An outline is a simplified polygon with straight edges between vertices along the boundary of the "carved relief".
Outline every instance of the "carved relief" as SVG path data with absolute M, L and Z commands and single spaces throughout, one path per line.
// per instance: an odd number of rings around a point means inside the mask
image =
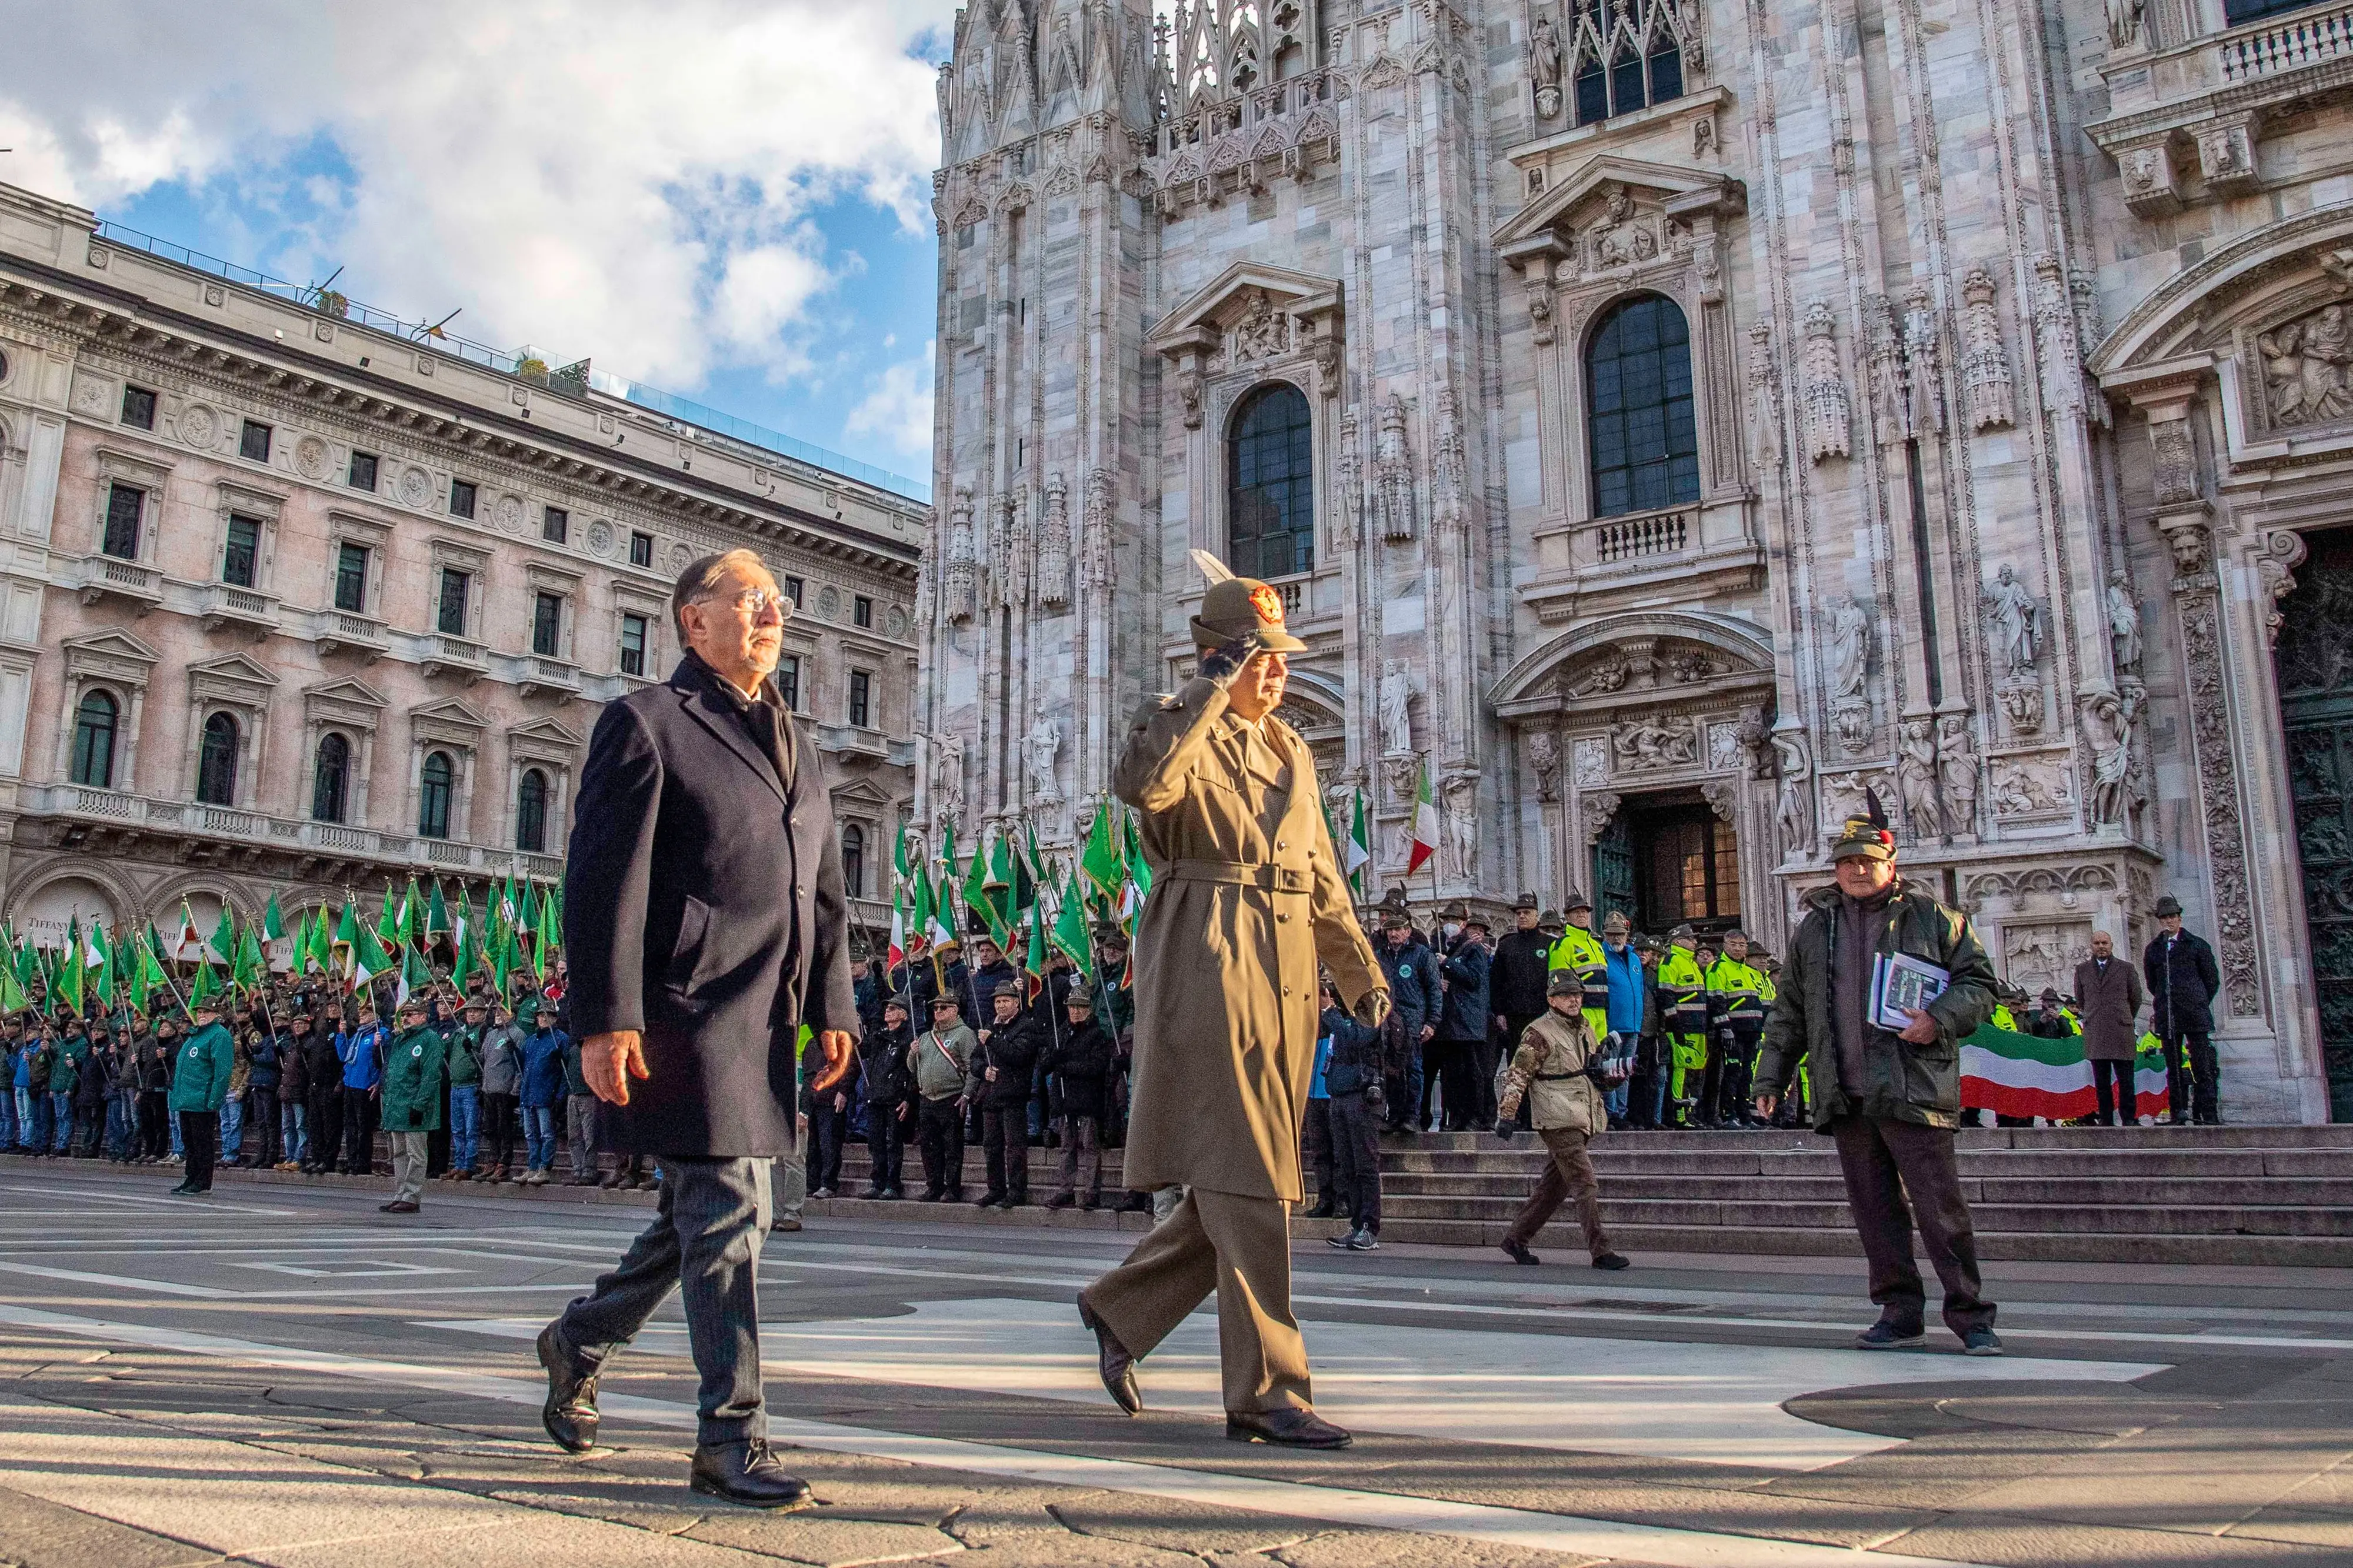
M 1188 429 L 1199 429 L 1203 422 L 1203 379 L 1198 369 L 1188 363 L 1177 374 L 1176 387 L 1183 411 L 1182 417 L 1185 427 Z
M 1291 352 L 1291 324 L 1288 318 L 1275 308 L 1272 299 L 1264 289 L 1252 290 L 1252 298 L 1232 335 L 1234 358 L 1239 362 L 1270 360 Z
M 1999 757 L 1990 767 L 1990 805 L 1995 817 L 2006 822 L 2064 816 L 2072 812 L 2073 802 L 2066 763 L 2066 753 Z
M 1833 825 L 1844 822 L 1847 818 L 1866 814 L 1866 794 L 1875 794 L 1883 802 L 1894 797 L 1890 778 L 1884 770 L 1856 770 L 1839 773 L 1825 773 L 1821 778 L 1821 800 L 1824 820 Z
M 1780 471 L 1782 458 L 1781 402 L 1778 371 L 1771 351 L 1771 328 L 1768 321 L 1760 321 L 1750 325 L 1746 377 L 1751 424 L 1750 452 L 1753 473 L 1760 483 L 1767 475 Z
M 1598 737 L 1578 738 L 1574 746 L 1574 780 L 1579 787 L 1599 786 L 1608 779 L 1609 752 L 1607 740 Z
M 1620 795 L 1613 793 L 1600 793 L 1584 795 L 1581 804 L 1585 844 L 1589 848 L 1608 828 L 1617 815 L 1621 803 Z
M 1963 325 L 1963 389 L 1971 430 L 2010 426 L 2014 416 L 2012 376 L 1996 306 L 1996 283 L 1983 266 L 1973 268 L 1962 282 L 1965 305 Z
M 1637 216 L 1631 195 L 1623 185 L 1612 184 L 1605 192 L 1602 218 L 1588 231 L 1587 254 L 1595 270 L 1633 266 L 1654 259 L 1660 252 L 1657 231 L 1649 219 Z
M 1642 716 L 1614 726 L 1609 736 L 1618 773 L 1636 773 L 1698 765 L 1700 740 L 1697 721 L 1688 716 L 1663 720 Z
M 1417 801 L 1419 763 L 1417 757 L 1411 754 L 1385 756 L 1380 763 L 1381 774 L 1386 786 L 1388 810 L 1410 808 Z
M 2182 505 L 2200 499 L 2200 482 L 2194 443 L 2187 419 L 2153 422 L 2149 426 L 2153 459 L 2152 482 L 2154 499 L 2159 506 Z
M 975 613 L 976 568 L 972 493 L 968 489 L 958 489 L 951 514 L 951 528 L 944 568 L 945 577 L 944 595 L 948 619 L 959 623 L 970 620 Z
M 1849 457 L 1852 450 L 1852 400 L 1844 381 L 1834 338 L 1834 318 L 1828 303 L 1818 300 L 1808 307 L 1805 317 L 1806 343 L 1802 393 L 1809 458 L 1817 464 L 1831 457 Z
M 1548 730 L 1530 732 L 1527 738 L 1527 755 L 1536 780 L 1538 798 L 1543 803 L 1555 803 L 1560 798 L 1560 776 L 1562 763 L 1558 737 Z
M 2284 427 L 2336 421 L 2353 414 L 2353 313 L 2343 301 L 2336 301 L 2286 322 L 2255 340 L 2263 363 L 2262 387 L 2270 426 Z
M 2071 990 L 2075 965 L 2089 957 L 2089 921 L 2005 923 L 2002 929 L 2003 972 L 2011 983 L 2036 994 L 2046 987 Z
M 2284 617 L 2277 605 L 2297 585 L 2293 571 L 2304 563 L 2308 551 L 2301 534 L 2292 530 L 2277 530 L 2264 536 L 2257 560 L 2260 578 L 2268 597 L 2263 605 L 2267 639 L 2275 646 Z
M 2218 954 L 2232 1016 L 2258 1018 L 2263 1014 L 2258 967 L 2252 934 L 2254 902 L 2247 873 L 2246 850 L 2229 725 L 2229 701 L 2221 666 L 2218 601 L 2211 584 L 2194 580 L 2177 584 L 2197 783 L 2217 918 Z
M 1039 542 L 1036 579 L 1036 596 L 1040 605 L 1057 609 L 1069 604 L 1071 560 L 1071 544 L 1067 500 L 1067 487 L 1060 472 L 1050 474 L 1046 489 L 1045 513 Z
M 1970 835 L 1976 832 L 1978 789 L 1978 756 L 1965 714 L 1948 713 L 1938 718 L 1936 744 L 1939 789 L 1947 835 Z

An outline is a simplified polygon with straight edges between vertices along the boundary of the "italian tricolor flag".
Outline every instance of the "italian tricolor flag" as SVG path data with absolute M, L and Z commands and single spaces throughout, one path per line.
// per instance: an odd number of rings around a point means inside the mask
M 1423 762 L 1418 773 L 1417 798 L 1412 826 L 1412 839 L 1405 875 L 1409 877 L 1433 855 L 1438 845 L 1439 824 L 1427 762 Z
M 2065 1121 L 2093 1115 L 2097 1109 L 2092 1065 L 2084 1057 L 2081 1037 L 2052 1039 L 2011 1033 L 1987 1025 L 1963 1041 L 1960 1060 L 1962 1108 L 1990 1110 L 1998 1114 Z M 2167 1074 L 2160 1051 L 2145 1047 L 2135 1062 L 2135 1114 L 2164 1115 L 2169 1108 Z

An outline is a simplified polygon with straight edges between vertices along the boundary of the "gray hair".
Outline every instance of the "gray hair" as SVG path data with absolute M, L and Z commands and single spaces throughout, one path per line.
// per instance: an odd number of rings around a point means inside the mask
M 744 566 L 765 572 L 765 562 L 752 549 L 741 547 L 703 556 L 691 563 L 679 575 L 671 595 L 673 624 L 683 640 L 684 629 L 681 612 L 686 605 L 709 598 L 730 574 Z

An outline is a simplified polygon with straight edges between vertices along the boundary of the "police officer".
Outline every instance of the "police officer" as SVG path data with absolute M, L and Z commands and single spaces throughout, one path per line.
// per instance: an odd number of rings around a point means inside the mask
M 1704 1122 L 1746 1123 L 1754 1058 L 1760 1045 L 1767 1006 L 1774 998 L 1770 981 L 1749 963 L 1748 939 L 1737 930 L 1724 934 L 1722 952 L 1705 973 L 1711 1037 L 1709 1058 L 1700 1097 Z
M 1662 1029 L 1668 1058 L 1668 1094 L 1672 1105 L 1672 1126 L 1692 1126 L 1691 1109 L 1698 1103 L 1695 1080 L 1704 1074 L 1707 1061 L 1708 1011 L 1705 992 L 1705 978 L 1695 955 L 1696 938 L 1693 926 L 1682 923 L 1670 931 L 1668 951 L 1661 961 L 1657 973 Z
M 1581 893 L 1571 891 L 1566 908 L 1566 924 L 1551 952 L 1549 969 L 1573 973 L 1580 982 L 1580 1008 L 1598 1042 L 1609 1032 L 1607 1017 L 1609 996 L 1605 947 L 1591 929 L 1592 905 Z

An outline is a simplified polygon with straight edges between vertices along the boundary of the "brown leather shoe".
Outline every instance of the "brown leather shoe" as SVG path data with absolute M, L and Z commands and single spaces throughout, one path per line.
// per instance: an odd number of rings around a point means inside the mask
M 415 1202 L 405 1200 L 395 1200 L 379 1205 L 380 1212 L 399 1215 L 416 1214 L 420 1212 L 420 1205 Z
M 1348 1447 L 1353 1441 L 1352 1434 L 1317 1416 L 1312 1410 L 1288 1407 L 1264 1412 L 1228 1412 L 1226 1436 L 1231 1440 L 1316 1449 L 1335 1449 Z
M 556 1325 L 553 1321 L 543 1329 L 535 1341 L 538 1358 L 548 1375 L 548 1393 L 543 1410 L 543 1425 L 558 1446 L 569 1453 L 585 1453 L 595 1445 L 600 1416 L 596 1406 L 596 1375 L 577 1376 L 572 1372 L 571 1362 L 556 1336 Z
M 1135 1357 L 1122 1344 L 1108 1325 L 1100 1319 L 1082 1296 L 1077 1302 L 1082 1324 L 1093 1332 L 1098 1339 L 1100 1377 L 1106 1391 L 1122 1410 L 1132 1416 L 1140 1415 L 1143 1407 L 1134 1369 Z

